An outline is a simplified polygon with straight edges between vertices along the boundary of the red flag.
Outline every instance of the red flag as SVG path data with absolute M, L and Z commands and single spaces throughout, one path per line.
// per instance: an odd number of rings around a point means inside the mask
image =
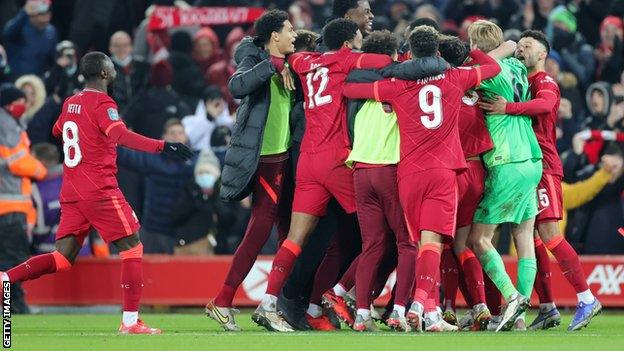
M 194 25 L 203 26 L 231 24 L 236 24 L 251 23 L 258 19 L 265 11 L 265 8 L 249 7 L 194 7 L 186 9 L 182 9 L 175 7 L 165 7 L 157 6 L 151 15 L 149 20 L 148 29 L 153 31 L 171 28 L 181 26 L 190 26 Z

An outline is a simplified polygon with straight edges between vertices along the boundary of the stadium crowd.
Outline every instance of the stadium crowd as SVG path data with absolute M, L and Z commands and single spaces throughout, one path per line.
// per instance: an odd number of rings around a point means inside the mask
M 235 70 L 234 51 L 245 35 L 253 35 L 251 24 L 234 24 L 209 27 L 180 27 L 156 31 L 148 30 L 148 18 L 156 5 L 184 8 L 192 6 L 252 6 L 287 9 L 295 29 L 308 29 L 318 32 L 331 15 L 332 0 L 223 1 L 215 0 L 180 1 L 164 0 L 2 0 L 0 4 L 0 106 L 4 109 L 19 99 L 26 101 L 17 128 L 2 131 L 0 173 L 21 171 L 10 166 L 17 153 L 30 153 L 20 177 L 34 180 L 31 186 L 0 183 L 0 235 L 1 271 L 14 265 L 31 253 L 49 252 L 54 249 L 54 233 L 60 214 L 58 201 L 63 147 L 51 132 L 65 98 L 80 90 L 84 80 L 77 68 L 79 57 L 92 50 L 107 52 L 114 62 L 117 75 L 112 94 L 119 107 L 120 116 L 132 130 L 149 137 L 187 143 L 198 155 L 190 162 L 174 161 L 160 155 L 149 155 L 120 148 L 118 160 L 120 186 L 142 223 L 141 235 L 146 253 L 189 254 L 233 254 L 243 236 L 250 215 L 251 199 L 224 203 L 218 196 L 219 177 L 240 101 L 227 88 L 228 80 Z M 624 31 L 622 2 L 613 0 L 501 0 L 407 0 L 369 2 L 374 16 L 373 29 L 388 29 L 401 37 L 415 18 L 430 18 L 437 22 L 442 32 L 465 38 L 468 25 L 480 19 L 491 19 L 505 29 L 505 39 L 517 40 L 524 29 L 537 29 L 546 32 L 554 47 L 546 62 L 547 73 L 556 78 L 561 88 L 557 146 L 564 165 L 564 182 L 574 183 L 588 178 L 597 171 L 602 154 L 622 154 L 622 143 L 603 140 L 597 131 L 624 132 Z M 567 238 L 580 254 L 624 254 L 624 241 L 617 231 L 624 223 L 621 193 L 624 189 L 624 179 L 620 178 L 568 213 L 565 231 Z M 82 253 L 106 256 L 111 252 L 94 231 Z M 16 205 L 15 186 L 18 195 L 32 197 L 31 206 Z M 276 242 L 274 238 L 265 248 L 265 253 L 275 253 Z M 27 233 L 14 229 L 27 222 Z M 8 143 L 14 140 L 24 147 L 18 149 Z

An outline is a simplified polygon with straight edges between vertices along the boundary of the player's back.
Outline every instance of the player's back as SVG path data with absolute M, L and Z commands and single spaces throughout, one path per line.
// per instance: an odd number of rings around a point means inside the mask
M 116 177 L 116 144 L 107 137 L 108 132 L 118 124 L 123 124 L 118 115 L 116 103 L 105 93 L 90 89 L 84 90 L 66 99 L 63 105 L 61 113 L 54 127 L 57 133 L 61 132 L 64 152 L 64 164 L 63 183 L 61 193 L 61 202 L 67 202 L 81 200 L 91 200 L 103 198 L 118 188 Z
M 347 101 L 343 94 L 344 83 L 350 70 L 360 68 L 365 55 L 357 53 L 348 48 L 344 48 L 339 50 L 322 53 L 314 52 L 307 52 L 295 54 L 289 60 L 293 69 L 300 77 L 303 88 L 305 101 L 304 105 L 306 120 L 306 128 L 301 148 L 302 152 L 316 152 L 331 148 L 347 148 L 350 143 L 348 137 L 346 115 Z M 389 57 L 387 63 L 391 63 Z
M 435 168 L 441 168 L 457 170 L 465 168 L 466 165 L 459 138 L 457 119 L 458 119 L 461 99 L 465 92 L 461 82 L 462 76 L 460 70 L 455 68 L 449 70 L 442 74 L 415 81 L 392 80 L 388 82 L 394 82 L 394 93 L 383 91 L 389 88 L 379 87 L 379 93 L 382 98 L 387 94 L 393 97 L 388 100 L 396 111 L 399 126 L 401 145 L 401 159 L 399 163 L 399 177 L 403 177 L 413 173 Z
M 486 116 L 486 124 L 494 143 L 494 148 L 484 155 L 485 164 L 489 167 L 512 162 L 519 162 L 529 159 L 541 158 L 542 154 L 538 144 L 531 124 L 532 122 L 530 116 L 516 116 L 491 114 Z M 526 68 L 520 61 L 512 57 L 498 61 L 502 71 L 493 78 L 483 81 L 479 87 L 485 97 L 503 96 L 509 102 L 524 102 L 530 100 L 530 94 Z

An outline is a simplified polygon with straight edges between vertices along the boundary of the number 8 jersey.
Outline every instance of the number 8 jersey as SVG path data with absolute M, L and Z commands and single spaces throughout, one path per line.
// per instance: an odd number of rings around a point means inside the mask
M 119 189 L 116 177 L 117 168 L 116 162 L 117 155 L 116 142 L 107 137 L 112 128 L 123 123 L 118 115 L 116 103 L 105 93 L 90 89 L 84 90 L 66 99 L 63 105 L 61 113 L 53 129 L 54 136 L 62 137 L 64 156 L 64 169 L 63 180 L 60 198 L 60 202 L 71 202 L 81 200 L 93 200 L 109 198 Z

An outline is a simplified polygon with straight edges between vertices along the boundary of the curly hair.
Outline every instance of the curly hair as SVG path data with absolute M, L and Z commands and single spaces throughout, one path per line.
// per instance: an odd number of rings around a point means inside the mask
M 357 36 L 358 26 L 355 22 L 345 19 L 339 18 L 331 21 L 323 28 L 323 43 L 332 51 L 340 49 L 345 41 L 351 41 Z
M 441 35 L 438 37 L 439 41 L 439 50 L 441 57 L 445 59 L 449 63 L 454 66 L 461 66 L 465 61 L 468 56 L 469 52 L 468 46 L 457 37 L 445 35 Z
M 410 47 L 413 57 L 417 58 L 431 56 L 435 55 L 438 50 L 439 43 L 438 42 L 438 36 L 439 34 L 434 28 L 427 25 L 421 25 L 414 28 L 410 34 L 409 39 Z
M 289 19 L 287 12 L 280 10 L 270 10 L 262 15 L 254 24 L 254 28 L 256 35 L 256 39 L 255 41 L 259 44 L 264 44 L 268 43 L 270 39 L 273 32 L 280 32 L 284 26 L 284 22 Z
M 307 51 L 312 51 L 316 50 L 317 42 L 320 36 L 316 33 L 309 30 L 304 29 L 300 29 L 296 31 L 297 37 L 294 44 L 295 50 L 296 52 Z
M 390 56 L 394 55 L 397 51 L 399 46 L 397 38 L 394 34 L 387 30 L 382 30 L 380 31 L 374 31 L 370 33 L 364 41 L 361 49 L 363 52 L 370 53 L 385 54 Z

